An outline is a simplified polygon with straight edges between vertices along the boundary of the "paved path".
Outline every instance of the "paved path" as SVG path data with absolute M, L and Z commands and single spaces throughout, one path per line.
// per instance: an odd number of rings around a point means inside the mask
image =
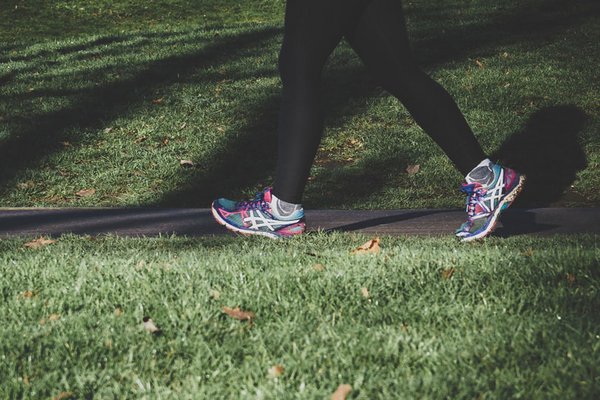
M 116 208 L 72 208 L 44 209 L 40 208 L 8 209 L 0 209 L 0 236 L 58 235 L 68 233 L 97 235 L 110 233 L 125 236 L 152 236 L 173 234 L 195 236 L 225 234 L 226 230 L 214 221 L 208 209 Z M 306 215 L 309 230 L 333 230 L 359 232 L 371 234 L 412 235 L 448 235 L 462 222 L 465 215 L 463 210 L 420 209 L 422 210 L 383 210 L 367 211 L 345 210 L 307 210 Z M 503 215 L 495 235 L 504 236 L 523 234 L 590 233 L 600 233 L 600 208 L 539 208 L 537 209 L 509 209 Z

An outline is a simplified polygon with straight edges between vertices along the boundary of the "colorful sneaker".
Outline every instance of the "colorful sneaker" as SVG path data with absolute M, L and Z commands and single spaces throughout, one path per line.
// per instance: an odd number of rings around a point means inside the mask
M 220 198 L 214 201 L 211 206 L 212 214 L 219 224 L 223 225 L 228 229 L 234 232 L 246 235 L 260 235 L 269 237 L 274 239 L 291 236 L 303 233 L 305 230 L 305 224 L 304 213 L 302 209 L 296 211 L 289 216 L 284 218 L 275 216 L 271 207 L 272 200 L 271 188 L 267 188 L 262 192 L 258 193 L 254 199 L 249 201 L 235 202 L 231 200 Z
M 483 185 L 477 182 L 463 184 L 460 190 L 467 194 L 466 209 L 468 217 L 466 222 L 461 225 L 456 231 L 456 236 L 463 241 L 470 241 L 482 238 L 488 235 L 494 230 L 499 216 L 501 212 L 510 206 L 522 189 L 525 181 L 525 176 L 520 174 L 509 168 L 494 164 L 492 168 L 494 173 L 494 180 L 488 185 Z

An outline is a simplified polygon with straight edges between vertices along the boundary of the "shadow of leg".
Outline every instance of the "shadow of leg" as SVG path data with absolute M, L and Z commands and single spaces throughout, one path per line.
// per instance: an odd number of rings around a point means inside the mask
M 515 204 L 521 207 L 544 207 L 556 204 L 574 181 L 577 172 L 585 168 L 587 164 L 585 155 L 579 142 L 579 136 L 588 117 L 580 108 L 572 105 L 559 105 L 545 108 L 533 113 L 523 130 L 511 136 L 491 157 L 525 174 L 528 180 L 521 195 Z

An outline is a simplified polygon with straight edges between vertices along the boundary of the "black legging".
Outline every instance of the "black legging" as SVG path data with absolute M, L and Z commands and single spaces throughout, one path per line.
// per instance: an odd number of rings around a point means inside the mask
M 400 0 L 287 0 L 284 38 L 279 60 L 279 67 L 283 85 L 282 102 L 279 116 L 278 139 L 278 159 L 273 191 L 276 196 L 288 202 L 301 203 L 302 195 L 322 134 L 323 124 L 320 102 L 320 84 L 322 69 L 328 57 L 344 36 L 382 86 L 401 101 L 424 131 L 438 144 L 464 175 L 486 157 L 459 109 L 448 93 L 417 67 L 410 47 Z

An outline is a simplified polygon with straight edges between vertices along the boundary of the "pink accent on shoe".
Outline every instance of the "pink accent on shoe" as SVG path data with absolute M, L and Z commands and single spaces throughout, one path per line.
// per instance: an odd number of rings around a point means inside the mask
M 277 231 L 278 236 L 291 236 L 300 234 L 304 232 L 305 230 L 305 223 L 303 222 L 299 222 L 299 223 L 291 225 L 282 229 Z
M 271 203 L 272 197 L 271 190 L 273 190 L 269 187 L 270 188 L 266 188 L 266 190 L 264 192 L 264 199 L 267 203 Z
M 505 188 L 512 188 L 515 181 L 517 177 L 517 172 L 509 168 L 504 168 L 505 182 Z

